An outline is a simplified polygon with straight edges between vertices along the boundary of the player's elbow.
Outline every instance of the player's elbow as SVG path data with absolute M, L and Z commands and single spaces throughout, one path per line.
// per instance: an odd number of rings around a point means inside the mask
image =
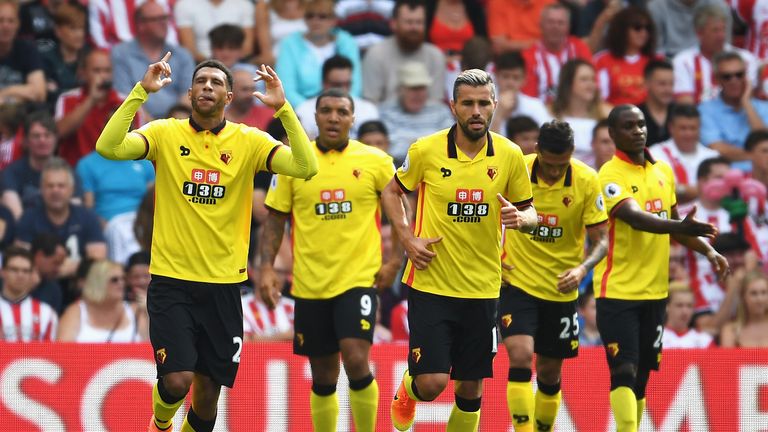
M 114 151 L 113 147 L 109 144 L 107 139 L 103 135 L 97 140 L 96 147 L 96 152 L 101 156 L 105 158 L 105 159 L 114 160 L 118 159 Z

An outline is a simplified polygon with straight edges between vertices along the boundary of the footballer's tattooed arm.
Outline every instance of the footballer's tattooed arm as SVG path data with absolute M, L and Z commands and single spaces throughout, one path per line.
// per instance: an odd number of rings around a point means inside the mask
M 288 214 L 269 209 L 269 213 L 265 222 L 259 244 L 261 260 L 259 290 L 262 300 L 271 308 L 275 307 L 281 295 L 278 276 L 274 270 L 273 265 L 283 239 Z

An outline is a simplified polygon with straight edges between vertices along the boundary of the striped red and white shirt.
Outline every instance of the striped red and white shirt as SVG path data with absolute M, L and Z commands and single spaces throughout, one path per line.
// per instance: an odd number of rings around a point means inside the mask
M 99 48 L 108 49 L 119 43 L 134 40 L 134 11 L 147 0 L 88 0 L 89 33 L 94 44 Z M 168 24 L 168 32 L 166 38 L 167 44 L 178 45 L 178 38 L 175 25 L 173 21 L 173 0 L 153 0 L 165 9 L 169 17 Z
M 269 309 L 262 301 L 252 294 L 242 295 L 244 334 L 252 333 L 260 337 L 268 337 L 289 331 L 293 329 L 294 317 L 294 300 L 282 297 L 274 310 Z
M 768 57 L 768 0 L 729 0 L 730 5 L 738 15 L 748 26 L 745 48 L 758 58 L 761 59 Z
M 54 310 L 48 305 L 28 296 L 17 302 L 11 302 L 0 295 L 0 339 L 11 342 L 54 341 L 57 329 L 58 318 Z
M 676 97 L 687 95 L 693 96 L 696 104 L 712 99 L 719 94 L 719 88 L 715 81 L 715 77 L 713 73 L 713 67 L 709 59 L 702 55 L 698 46 L 681 51 L 673 57 L 674 83 L 674 93 Z M 736 52 L 743 58 L 747 66 L 747 76 L 752 84 L 757 83 L 758 60 L 748 51 L 726 44 L 723 50 Z
M 545 102 L 551 102 L 556 92 L 561 67 L 569 60 L 578 58 L 592 63 L 592 55 L 588 46 L 578 38 L 570 36 L 565 46 L 559 53 L 553 53 L 546 49 L 540 41 L 522 52 L 526 65 L 526 83 L 521 92 L 532 97 L 536 97 Z
M 408 305 L 407 300 L 403 300 L 391 310 L 390 327 L 392 335 L 392 342 L 404 341 L 407 342 L 409 339 L 409 327 L 407 315 L 408 313 Z

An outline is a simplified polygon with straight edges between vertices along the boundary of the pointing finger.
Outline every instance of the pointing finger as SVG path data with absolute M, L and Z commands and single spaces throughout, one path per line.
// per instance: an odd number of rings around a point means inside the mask
M 161 60 L 163 62 L 167 62 L 170 58 L 172 53 L 169 51 L 168 51 Z

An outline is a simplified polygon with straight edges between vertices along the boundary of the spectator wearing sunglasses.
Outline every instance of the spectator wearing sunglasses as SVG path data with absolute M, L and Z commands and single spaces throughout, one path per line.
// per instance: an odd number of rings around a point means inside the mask
M 595 61 L 601 93 L 607 102 L 613 105 L 626 104 L 640 105 L 646 98 L 643 73 L 647 64 L 655 58 L 655 29 L 652 19 L 646 10 L 631 6 L 617 13 L 610 23 L 605 38 L 606 50 L 596 54 Z
M 757 79 L 757 59 L 748 51 L 733 46 L 727 43 L 729 15 L 718 6 L 710 5 L 701 8 L 696 11 L 693 22 L 698 44 L 679 53 L 673 58 L 673 64 L 675 80 L 674 85 L 675 99 L 677 103 L 697 104 L 715 98 L 719 92 L 718 83 L 713 74 L 712 60 L 718 54 L 725 51 L 738 53 L 745 62 L 745 70 L 753 85 Z
M 714 59 L 714 73 L 717 83 L 720 88 L 720 94 L 715 98 L 699 105 L 702 120 L 701 139 L 702 143 L 719 152 L 732 162 L 741 161 L 733 166 L 746 171 L 752 170 L 748 153 L 744 150 L 746 137 L 751 131 L 765 128 L 768 120 L 768 102 L 758 100 L 752 96 L 752 90 L 747 77 L 747 64 L 739 53 L 727 51 L 717 55 Z

